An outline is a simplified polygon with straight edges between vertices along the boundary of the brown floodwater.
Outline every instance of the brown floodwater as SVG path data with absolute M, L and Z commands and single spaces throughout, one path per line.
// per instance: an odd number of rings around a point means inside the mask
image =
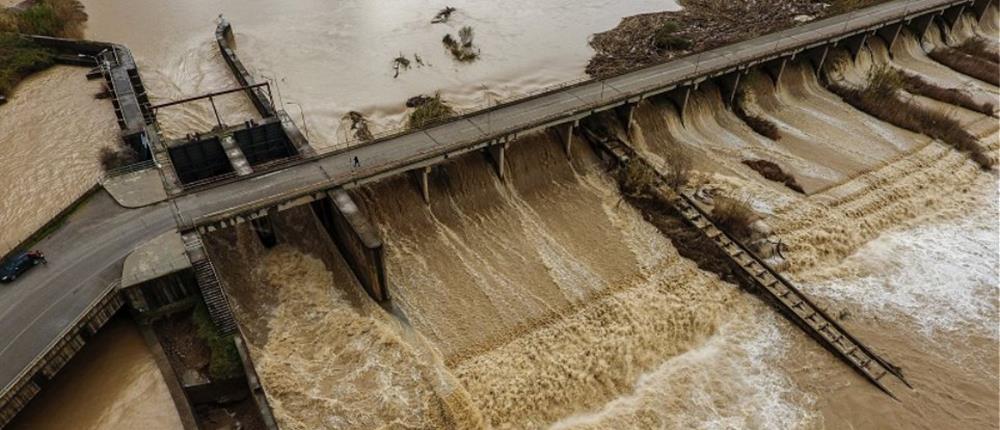
M 183 428 L 168 389 L 148 347 L 135 324 L 124 317 L 118 317 L 109 322 L 31 403 L 18 416 L 8 427 L 15 430 L 114 429 L 178 430 Z
M 469 0 L 446 2 L 457 9 L 447 24 L 431 24 L 431 19 L 446 4 L 427 0 L 333 1 L 286 2 L 258 0 L 219 0 L 137 1 L 83 0 L 90 17 L 86 37 L 128 44 L 135 55 L 152 98 L 159 100 L 173 99 L 233 86 L 232 76 L 218 53 L 214 37 L 215 22 L 220 13 L 233 22 L 239 56 L 258 77 L 266 77 L 275 83 L 274 93 L 297 122 L 305 117 L 305 130 L 316 147 L 332 147 L 347 141 L 348 128 L 340 120 L 352 109 L 370 117 L 375 132 L 402 125 L 408 97 L 439 92 L 457 108 L 471 108 L 585 76 L 583 69 L 593 52 L 587 43 L 589 35 L 615 26 L 621 17 L 640 13 L 677 8 L 675 0 L 593 0 L 577 1 L 567 0 L 486 2 Z M 462 26 L 472 26 L 482 58 L 466 65 L 452 60 L 440 41 L 445 34 L 456 36 Z M 208 106 L 187 105 L 163 112 L 173 120 L 167 128 L 209 127 L 214 119 Z M 393 58 L 404 54 L 414 63 L 394 79 Z M 250 105 L 233 104 L 230 111 L 248 114 Z M 414 53 L 426 64 L 416 65 Z
M 100 148 L 117 144 L 118 129 L 110 102 L 94 99 L 93 95 L 102 90 L 99 82 L 87 82 L 84 68 L 58 66 L 32 76 L 18 86 L 12 99 L 0 108 L 0 183 L 4 190 L 0 205 L 0 255 L 9 251 L 96 183 L 100 173 L 98 154 Z
M 384 237 L 393 299 L 389 313 L 370 302 L 305 206 L 275 217 L 282 244 L 269 250 L 244 226 L 217 233 L 206 240 L 230 293 L 271 404 L 282 428 L 869 428 L 998 428 L 998 211 L 995 173 L 985 174 L 949 147 L 862 115 L 825 90 L 805 67 L 790 67 L 779 91 L 766 81 L 752 81 L 758 112 L 777 123 L 787 138 L 775 143 L 756 135 L 723 107 L 711 85 L 695 95 L 685 124 L 667 104 L 644 103 L 637 118 L 639 148 L 663 163 L 667 146 L 681 143 L 695 152 L 699 179 L 724 189 L 746 192 L 789 247 L 790 275 L 829 309 L 846 312 L 845 325 L 903 368 L 916 389 L 898 389 L 901 405 L 880 393 L 763 304 L 681 258 L 667 239 L 622 201 L 613 181 L 582 144 L 568 163 L 553 135 L 528 136 L 510 150 L 508 181 L 499 181 L 486 161 L 470 155 L 436 171 L 431 205 L 425 205 L 408 179 L 392 180 L 356 194 Z M 336 2 L 191 1 L 123 3 L 109 0 L 87 0 L 90 38 L 127 43 L 134 51 L 153 99 L 168 100 L 236 85 L 217 50 L 212 32 L 220 11 L 234 23 L 240 56 L 257 73 L 275 81 L 282 105 L 304 122 L 316 147 L 333 147 L 347 140 L 341 117 L 352 109 L 368 114 L 378 131 L 401 125 L 406 97 L 437 91 L 463 109 L 583 76 L 588 34 L 613 27 L 621 16 L 676 7 L 673 1 L 462 2 L 449 24 L 428 23 L 440 5 L 424 1 Z M 0 112 L 0 142 L 14 141 L 24 158 L 3 158 L 0 179 L 12 183 L 29 174 L 42 179 L 21 198 L 0 201 L 0 224 L 42 223 L 98 174 L 93 153 L 118 138 L 107 103 L 93 101 L 80 69 L 56 68 L 29 80 Z M 176 412 L 148 351 L 133 326 L 115 321 L 18 420 L 19 428 L 179 428 Z M 960 76 L 926 58 L 916 41 L 904 38 L 894 49 L 894 64 L 936 81 L 961 87 L 979 99 L 996 99 L 997 88 Z M 777 159 L 802 180 L 811 195 L 802 196 L 765 180 L 739 162 L 748 157 Z M 449 60 L 439 39 L 465 25 L 473 26 L 483 59 L 470 65 Z M 210 128 L 213 120 L 208 105 L 191 105 L 162 112 L 161 121 L 172 134 Z M 994 154 L 998 148 L 995 121 L 963 111 L 961 121 L 975 125 Z M 227 123 L 254 115 L 246 100 L 236 95 L 222 100 Z M 419 54 L 427 64 L 393 76 L 392 57 Z M 849 81 L 886 56 L 876 50 L 839 77 Z M 66 169 L 37 169 L 42 157 L 66 157 Z M 43 122 L 49 138 L 32 140 Z M 40 205 L 31 199 L 51 194 L 53 200 Z

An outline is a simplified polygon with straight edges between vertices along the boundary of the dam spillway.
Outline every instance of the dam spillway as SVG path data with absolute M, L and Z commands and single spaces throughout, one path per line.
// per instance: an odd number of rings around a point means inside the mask
M 429 166 L 430 171 L 425 182 L 430 190 L 440 190 L 440 184 L 434 185 L 435 181 L 448 181 L 454 170 L 445 166 L 444 159 L 464 159 L 463 152 L 475 157 L 479 149 L 484 149 L 475 143 L 468 146 L 442 151 L 441 159 L 427 159 L 420 162 L 431 161 L 428 166 L 401 165 L 397 168 L 379 172 L 383 166 L 376 164 L 375 173 L 359 172 L 344 173 L 349 169 L 351 156 L 345 151 L 342 157 L 332 160 L 317 169 L 303 169 L 293 173 L 284 174 L 282 169 L 264 172 L 252 177 L 268 181 L 275 177 L 282 177 L 281 181 L 289 181 L 256 196 L 231 191 L 236 188 L 222 189 L 240 182 L 236 181 L 208 187 L 198 191 L 183 193 L 172 200 L 181 201 L 181 205 L 177 207 L 184 229 L 199 226 L 204 234 L 211 234 L 232 226 L 245 224 L 255 219 L 272 216 L 274 207 L 287 212 L 312 200 L 325 198 L 327 188 L 332 184 L 344 185 L 348 188 L 362 190 L 366 187 L 376 185 L 378 181 L 402 171 L 426 171 Z M 516 151 L 517 142 L 510 146 L 504 141 L 504 148 L 501 156 L 492 156 L 491 160 L 503 159 L 507 162 L 500 162 L 499 172 L 504 181 L 517 181 L 516 171 L 503 167 L 511 164 L 515 157 L 506 151 Z M 223 202 L 202 212 L 208 216 L 186 217 L 184 211 L 195 209 L 199 202 L 209 201 L 226 194 L 233 197 L 229 202 Z M 431 192 L 427 194 L 432 205 L 438 204 L 437 199 L 450 199 L 447 192 Z M 626 109 L 624 117 L 631 117 L 642 108 L 642 104 Z M 727 89 L 725 83 L 720 83 L 723 102 L 732 98 L 725 95 L 727 91 L 732 95 L 732 89 Z M 431 141 L 446 135 L 442 132 L 429 133 Z M 251 202 L 249 206 L 241 204 L 227 207 L 232 201 Z M 366 156 L 364 158 L 366 166 L 370 166 L 368 162 L 373 159 L 378 160 L 377 156 Z M 281 189 L 286 184 L 293 184 L 292 192 L 286 193 L 289 188 Z M 495 150 L 499 142 L 486 145 Z M 520 137 L 529 138 L 532 133 L 526 132 Z M 688 93 L 682 100 L 689 100 L 692 94 Z M 415 142 L 416 147 L 429 141 Z M 503 140 L 517 140 L 512 137 L 508 137 Z M 363 180 L 350 180 L 361 176 Z M 861 54 L 860 47 L 854 55 Z M 680 105 L 681 111 L 685 111 L 684 105 Z M 330 172 L 341 172 L 331 176 Z M 683 112 L 679 118 L 685 119 Z M 569 128 L 571 135 L 575 129 Z M 409 185 L 407 180 L 402 185 Z

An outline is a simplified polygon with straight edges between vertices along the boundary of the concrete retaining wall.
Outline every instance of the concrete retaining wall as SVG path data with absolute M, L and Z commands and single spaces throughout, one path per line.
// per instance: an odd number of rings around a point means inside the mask
M 58 373 L 83 347 L 88 339 L 98 332 L 123 306 L 125 299 L 118 291 L 117 282 L 110 285 L 108 290 L 101 299 L 92 304 L 89 311 L 52 343 L 45 354 L 37 359 L 30 367 L 21 373 L 17 379 L 7 387 L 0 398 L 0 429 L 10 422 L 41 390 L 47 382 L 52 380 Z
M 346 191 L 335 190 L 327 193 L 328 198 L 313 202 L 313 209 L 319 218 L 359 281 L 373 299 L 379 302 L 383 302 L 389 299 L 386 281 L 383 244 L 374 227 L 362 213 Z

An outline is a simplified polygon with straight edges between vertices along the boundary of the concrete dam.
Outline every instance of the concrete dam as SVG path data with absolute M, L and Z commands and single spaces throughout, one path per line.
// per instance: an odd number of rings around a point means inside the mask
M 751 355 L 705 370 L 708 380 L 685 379 L 660 367 L 690 360 L 719 334 L 746 327 L 745 341 L 772 336 L 765 327 L 790 321 L 817 352 L 809 360 L 839 362 L 838 382 L 859 379 L 884 398 L 909 401 L 914 376 L 892 350 L 868 339 L 870 329 L 835 312 L 836 305 L 800 286 L 808 274 L 852 253 L 930 197 L 916 182 L 934 180 L 945 191 L 982 186 L 986 175 L 966 155 L 930 137 L 874 120 L 827 89 L 831 83 L 860 84 L 878 67 L 892 67 L 954 84 L 984 103 L 996 99 L 996 87 L 966 78 L 926 56 L 927 46 L 952 44 L 995 26 L 996 8 L 992 1 L 924 0 L 889 2 L 611 78 L 572 83 L 414 130 L 391 132 L 335 150 L 318 150 L 276 101 L 270 83 L 258 80 L 237 55 L 230 24 L 223 19 L 216 31 L 217 46 L 240 86 L 166 103 L 151 104 L 129 49 L 120 45 L 35 38 L 108 82 L 123 141 L 143 156 L 140 163 L 106 174 L 83 215 L 68 222 L 69 229 L 103 218 L 99 228 L 81 230 L 83 242 L 98 243 L 63 270 L 28 280 L 45 288 L 88 280 L 75 299 L 62 298 L 40 315 L 3 314 L 23 328 L 0 353 L 4 365 L 0 423 L 8 423 L 120 308 L 140 320 L 155 321 L 202 304 L 211 322 L 239 354 L 238 388 L 184 382 L 171 390 L 175 401 L 190 408 L 221 390 L 247 391 L 265 428 L 600 428 L 655 423 L 676 428 L 698 424 L 677 405 L 702 386 L 731 384 L 732 393 L 749 393 L 775 369 L 761 367 L 758 381 L 735 376 Z M 678 148 L 685 150 L 704 182 L 722 191 L 749 190 L 778 242 L 775 258 L 711 219 L 712 205 L 703 188 L 666 186 Z M 216 126 L 175 136 L 162 132 L 158 112 L 177 105 L 208 101 Z M 953 114 L 996 162 L 996 116 L 965 109 Z M 801 193 L 764 178 L 744 164 L 747 159 L 776 159 L 801 182 Z M 743 105 L 780 126 L 784 147 L 772 145 L 734 112 L 744 94 Z M 245 94 L 257 114 L 241 123 L 227 123 L 215 100 L 231 94 Z M 659 200 L 630 192 L 629 166 L 645 166 Z M 738 415 L 739 401 L 718 407 L 723 415 Z M 751 427 L 781 426 L 780 422 L 740 422 Z M 643 383 L 670 381 L 649 393 Z

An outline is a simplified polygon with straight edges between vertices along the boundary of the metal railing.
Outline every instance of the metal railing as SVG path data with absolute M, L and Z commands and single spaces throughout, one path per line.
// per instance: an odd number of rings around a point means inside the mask
M 40 362 L 45 359 L 52 352 L 54 347 L 64 339 L 69 333 L 78 328 L 102 302 L 120 286 L 121 279 L 116 279 L 107 285 L 102 291 L 80 314 L 72 323 L 67 326 L 44 348 L 42 353 L 38 354 L 27 366 L 23 368 L 13 380 L 9 382 L 0 394 L 0 398 L 5 398 L 10 394 L 8 391 L 31 372 L 40 367 Z

